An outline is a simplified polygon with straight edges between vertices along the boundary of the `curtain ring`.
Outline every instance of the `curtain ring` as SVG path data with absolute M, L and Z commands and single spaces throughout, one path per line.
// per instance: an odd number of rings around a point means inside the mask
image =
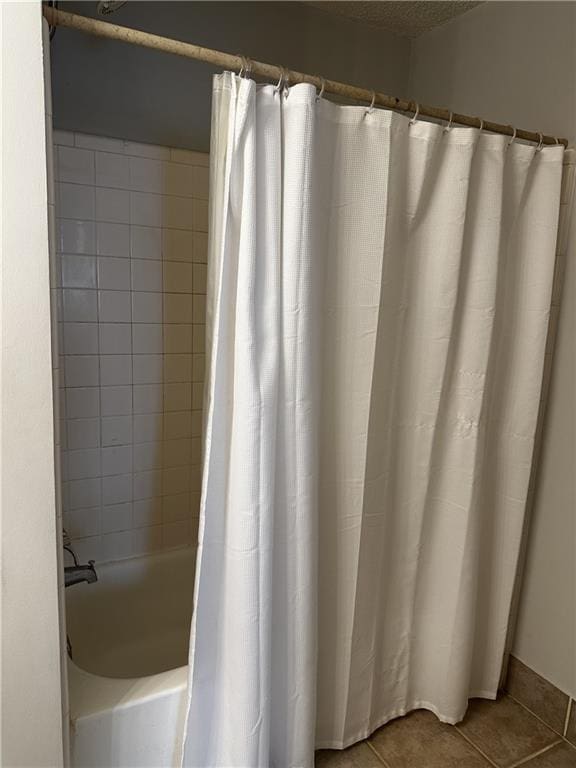
M 319 92 L 316 96 L 316 101 L 319 101 L 323 96 L 325 89 L 325 82 L 326 84 L 325 78 L 320 76 L 321 86 L 321 88 Z
M 555 142 L 557 146 L 560 145 L 559 139 L 556 136 L 555 138 Z
M 239 73 L 239 77 L 243 77 L 247 67 L 247 59 L 244 55 L 239 55 L 242 63 L 240 69 Z
M 447 124 L 444 128 L 444 132 L 448 132 L 451 130 L 453 121 L 453 113 L 451 110 L 450 113 L 449 120 Z
M 479 126 L 479 133 L 482 133 L 484 125 L 484 120 L 480 118 L 475 118 L 478 120 L 479 120 L 480 125 Z
M 364 115 L 365 118 L 368 114 L 371 114 L 374 110 L 375 100 L 376 96 L 376 92 L 372 90 L 372 96 L 371 101 L 369 107 L 365 110 Z
M 538 133 L 540 139 L 538 145 L 536 149 L 536 152 L 540 152 L 542 150 L 543 144 L 543 138 L 544 138 L 542 133 Z
M 416 108 L 414 116 L 410 119 L 409 125 L 414 125 L 416 122 L 420 111 L 420 107 L 419 103 L 416 103 Z
M 275 93 L 279 93 L 283 86 L 286 80 L 286 75 L 287 69 L 283 66 L 280 67 L 281 72 L 280 77 L 277 84 L 274 89 Z
M 513 129 L 513 133 L 511 138 L 509 141 L 507 146 L 510 147 L 516 139 L 517 131 L 516 127 L 510 126 L 509 127 Z
M 244 76 L 245 78 L 249 78 L 251 74 L 252 70 L 252 62 L 251 58 L 243 57 L 243 59 L 245 63 L 245 69 Z
M 58 0 L 47 0 L 46 5 L 58 11 Z M 51 42 L 56 32 L 57 26 L 49 25 L 49 39 Z

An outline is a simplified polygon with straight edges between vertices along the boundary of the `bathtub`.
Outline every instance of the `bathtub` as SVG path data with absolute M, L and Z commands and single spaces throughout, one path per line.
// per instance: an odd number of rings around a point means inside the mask
M 68 669 L 71 730 L 71 764 L 73 768 L 171 768 L 179 763 L 186 704 L 187 664 L 194 577 L 194 549 L 189 548 L 97 566 L 98 583 L 71 586 L 66 591 L 67 629 L 72 648 Z

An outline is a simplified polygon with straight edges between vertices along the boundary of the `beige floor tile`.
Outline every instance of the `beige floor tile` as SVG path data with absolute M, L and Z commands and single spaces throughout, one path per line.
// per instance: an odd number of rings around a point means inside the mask
M 389 723 L 381 728 L 371 737 L 370 742 L 383 758 L 388 768 L 486 768 L 490 764 L 460 736 L 454 727 L 442 723 L 430 712 L 419 710 Z
M 564 742 L 553 747 L 544 753 L 522 764 L 522 768 L 576 768 L 576 749 Z
M 559 737 L 519 704 L 507 696 L 503 696 L 495 702 L 477 699 L 471 701 L 465 719 L 457 728 L 499 767 L 505 768 L 554 742 Z
M 316 753 L 315 760 L 315 768 L 383 768 L 383 765 L 371 749 L 366 743 L 362 742 L 344 750 L 321 750 Z
M 569 697 L 551 683 L 540 676 L 512 655 L 510 659 L 506 684 L 506 690 L 517 700 L 537 715 L 548 725 L 562 736 Z

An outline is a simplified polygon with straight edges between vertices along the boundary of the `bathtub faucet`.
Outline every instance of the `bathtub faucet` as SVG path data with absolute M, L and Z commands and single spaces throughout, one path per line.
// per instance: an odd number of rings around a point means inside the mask
M 90 560 L 86 565 L 77 565 L 65 567 L 65 587 L 84 582 L 89 583 L 93 583 L 97 581 L 97 574 L 94 565 L 94 561 Z
M 84 582 L 89 583 L 93 583 L 97 581 L 97 574 L 94 565 L 95 560 L 89 560 L 88 564 L 80 565 L 76 554 L 72 546 L 70 538 L 65 529 L 63 529 L 63 547 L 72 557 L 74 562 L 74 566 L 68 566 L 64 568 L 65 576 L 65 587 Z

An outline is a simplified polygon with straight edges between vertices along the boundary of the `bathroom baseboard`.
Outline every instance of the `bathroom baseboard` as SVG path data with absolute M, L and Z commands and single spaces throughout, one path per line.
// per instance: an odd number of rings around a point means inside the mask
M 576 746 L 576 702 L 553 684 L 538 674 L 518 659 L 511 655 L 509 659 L 508 670 L 504 688 L 509 695 L 538 717 L 553 730 Z

